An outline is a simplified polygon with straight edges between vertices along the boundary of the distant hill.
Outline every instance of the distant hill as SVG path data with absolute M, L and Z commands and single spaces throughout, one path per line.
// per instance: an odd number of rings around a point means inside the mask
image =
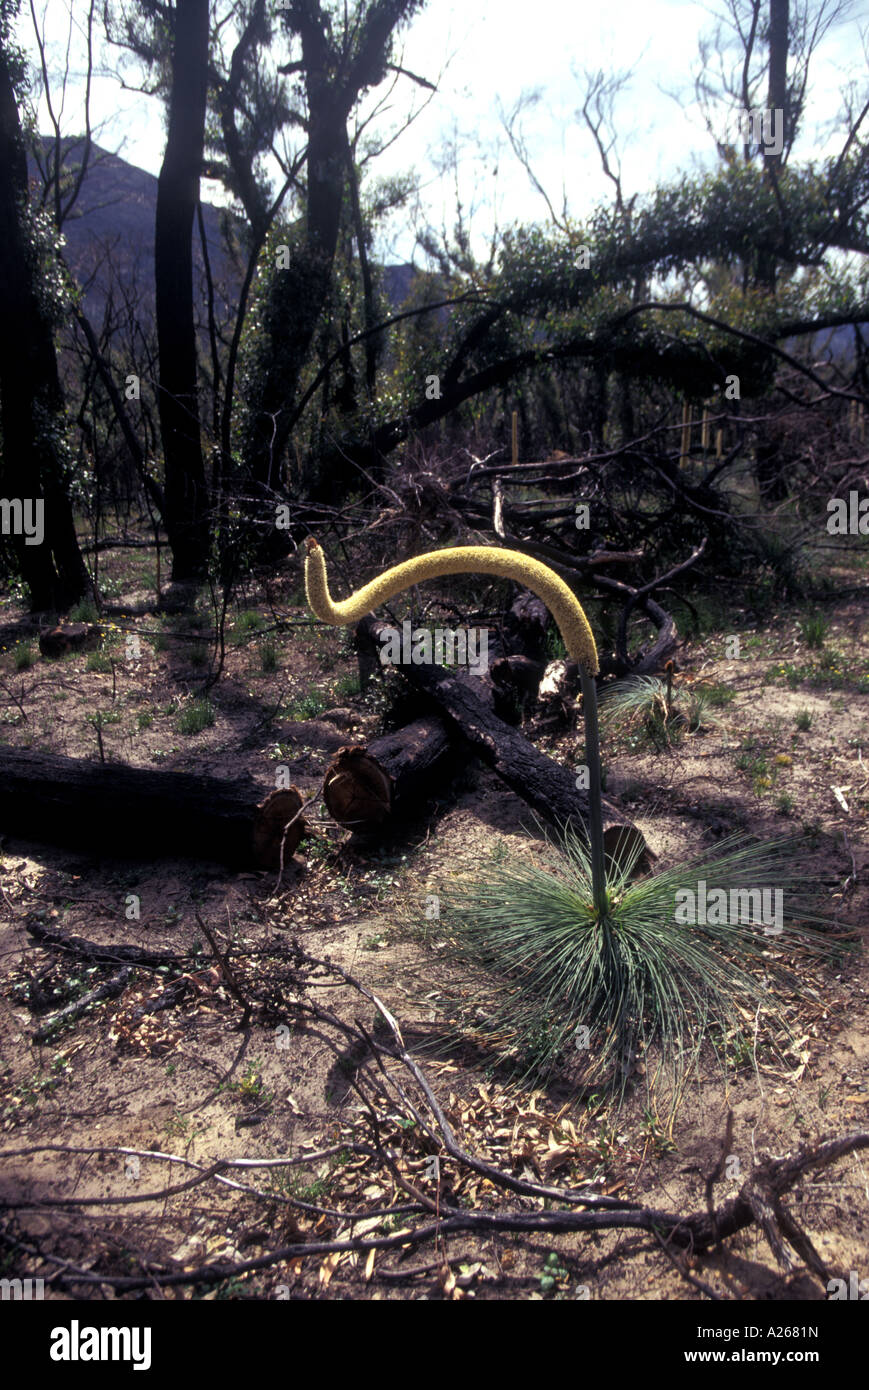
M 79 200 L 64 226 L 66 260 L 78 284 L 85 289 L 85 308 L 96 328 L 101 323 L 110 290 L 117 308 L 118 284 L 139 300 L 138 316 L 143 325 L 154 320 L 154 226 L 158 178 L 94 144 Z M 202 204 L 209 259 L 216 287 L 226 284 L 229 294 L 240 284 L 242 272 L 228 253 L 222 227 L 232 216 L 210 204 Z M 198 232 L 194 224 L 194 253 L 197 296 L 205 304 L 206 283 Z M 67 143 L 67 163 L 73 169 L 80 140 Z M 30 162 L 31 181 L 40 179 L 34 160 Z
M 154 321 L 154 227 L 158 178 L 94 144 L 88 169 L 76 207 L 64 226 L 66 260 L 78 284 L 85 289 L 85 308 L 96 329 L 101 324 L 110 292 L 118 309 L 118 283 L 138 298 L 137 316 L 143 326 Z M 209 261 L 217 293 L 217 310 L 220 315 L 239 290 L 244 272 L 244 257 L 228 247 L 238 248 L 234 215 L 227 210 L 203 202 L 202 207 Z M 394 309 L 404 302 L 417 271 L 410 265 L 383 266 L 384 289 Z M 207 299 L 206 279 L 198 229 L 194 223 L 194 259 L 196 295 L 204 318 Z M 67 165 L 73 168 L 81 141 L 66 142 Z M 31 181 L 40 182 L 35 162 L 30 160 Z M 54 142 L 43 137 L 47 148 Z

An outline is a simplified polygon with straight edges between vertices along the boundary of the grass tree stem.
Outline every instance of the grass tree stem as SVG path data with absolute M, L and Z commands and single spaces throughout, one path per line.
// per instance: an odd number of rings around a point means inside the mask
M 589 803 L 588 826 L 594 909 L 599 919 L 603 920 L 608 916 L 609 910 L 606 882 L 601 791 L 601 769 L 596 681 L 583 664 L 579 666 L 580 671 L 585 732 L 586 760 L 589 771 Z

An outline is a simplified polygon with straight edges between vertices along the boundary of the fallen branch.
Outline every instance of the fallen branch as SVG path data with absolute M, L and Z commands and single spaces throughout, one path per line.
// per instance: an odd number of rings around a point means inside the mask
M 159 969 L 168 965 L 184 970 L 189 963 L 189 957 L 166 952 L 156 952 L 129 945 L 102 945 L 81 937 L 68 935 L 56 929 L 46 927 L 33 917 L 24 923 L 28 933 L 38 945 L 46 949 L 58 950 L 77 958 L 94 962 L 115 964 L 123 962 L 149 969 Z
M 109 998 L 115 997 L 123 992 L 133 972 L 131 967 L 126 966 L 105 982 L 46 1018 L 31 1035 L 33 1042 L 45 1042 L 57 1027 L 78 1017 L 94 1003 Z

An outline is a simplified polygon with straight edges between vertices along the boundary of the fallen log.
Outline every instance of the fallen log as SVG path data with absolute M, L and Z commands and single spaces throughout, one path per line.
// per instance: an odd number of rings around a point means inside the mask
M 491 693 L 484 681 L 461 675 L 431 663 L 419 662 L 400 667 L 407 680 L 438 706 L 448 723 L 481 760 L 494 769 L 498 777 L 552 826 L 568 825 L 585 833 L 588 813 L 588 794 L 576 786 L 576 774 L 543 754 L 520 733 L 499 719 L 492 709 Z M 653 858 L 641 830 L 624 816 L 616 806 L 604 798 L 604 837 L 607 854 L 620 857 L 635 848 Z M 356 626 L 357 643 L 381 649 L 380 633 L 387 625 L 369 616 Z
M 32 1042 L 46 1042 L 58 1027 L 77 1018 L 95 1003 L 121 994 L 131 979 L 133 972 L 131 967 L 125 966 L 107 981 L 73 1001 L 42 1021 L 40 1025 L 31 1034 Z
M 185 857 L 215 861 L 237 868 L 277 868 L 283 829 L 301 808 L 302 798 L 296 787 L 274 791 L 261 802 L 262 789 L 249 777 L 232 781 L 174 771 L 159 771 L 17 750 L 0 747 L 0 832 L 18 838 L 53 843 L 101 854 L 130 858 Z M 300 816 L 287 833 L 283 862 L 288 862 L 305 829 Z
M 373 741 L 366 746 L 349 745 L 340 749 L 325 773 L 323 799 L 330 815 L 340 824 L 358 830 L 372 830 L 425 798 L 439 781 L 443 782 L 457 766 L 456 742 L 441 719 L 429 715 Z

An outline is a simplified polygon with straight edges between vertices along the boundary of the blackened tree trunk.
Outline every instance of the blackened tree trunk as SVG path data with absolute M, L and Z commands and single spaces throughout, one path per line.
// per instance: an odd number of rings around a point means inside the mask
M 773 165 L 779 170 L 783 165 L 791 134 L 790 128 L 787 73 L 789 49 L 789 0 L 770 0 L 769 40 L 768 106 L 771 111 L 781 111 L 781 150 L 765 150 L 765 161 L 768 166 Z
M 789 46 L 789 0 L 770 0 L 768 42 L 769 51 L 767 107 L 769 111 L 770 131 L 781 133 L 781 148 L 777 149 L 774 142 L 764 142 L 763 155 L 765 176 L 775 191 L 777 187 L 778 175 L 784 164 L 790 131 L 787 74 Z M 757 255 L 757 282 L 771 293 L 775 293 L 777 278 L 777 258 L 774 252 L 761 246 Z M 787 242 L 787 227 L 782 227 L 783 241 Z
M 287 27 L 301 40 L 302 60 L 284 71 L 304 70 L 307 107 L 307 196 L 301 239 L 291 248 L 288 266 L 272 271 L 262 315 L 262 340 L 249 397 L 248 421 L 243 448 L 247 478 L 266 493 L 278 485 L 303 372 L 331 292 L 347 175 L 347 119 L 362 92 L 383 80 L 394 30 L 420 7 L 421 0 L 377 0 L 358 4 L 342 31 L 316 0 L 292 0 L 281 8 Z
M 15 91 L 14 60 L 0 35 L 0 312 L 0 422 L 3 444 L 0 465 L 0 495 L 9 502 L 42 504 L 42 535 L 34 524 L 30 535 L 13 533 L 8 537 L 34 610 L 62 609 L 89 592 L 90 580 L 77 542 L 63 456 L 63 396 L 59 379 L 50 311 L 40 290 L 36 248 L 27 223 L 27 165 Z M 34 505 L 29 518 L 35 523 L 40 511 Z
M 165 523 L 173 558 L 173 580 L 197 579 L 206 573 L 209 550 L 209 506 L 201 442 L 197 386 L 197 364 L 193 296 L 193 227 L 202 165 L 207 92 L 209 29 L 209 0 L 186 0 L 175 7 L 167 141 L 158 184 L 155 232 L 156 313 L 159 360 L 159 409 L 165 473 Z

